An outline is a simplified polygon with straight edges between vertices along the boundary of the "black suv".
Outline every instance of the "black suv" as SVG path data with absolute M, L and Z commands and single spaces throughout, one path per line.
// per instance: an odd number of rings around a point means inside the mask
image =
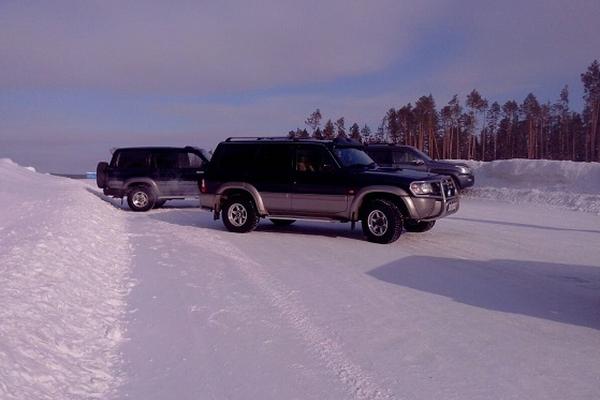
M 288 225 L 299 219 L 335 220 L 354 224 L 360 220 L 367 240 L 380 243 L 389 243 L 397 240 L 403 229 L 414 232 L 423 232 L 432 228 L 436 220 L 457 211 L 459 207 L 457 192 L 451 178 L 424 172 L 380 170 L 359 143 L 346 139 L 328 141 L 324 140 L 268 138 L 230 138 L 218 145 L 200 184 L 200 199 L 202 208 L 212 210 L 217 220 L 220 214 L 227 229 L 236 232 L 249 232 L 255 228 L 261 217 L 269 218 L 275 225 Z
M 102 188 L 105 195 L 121 198 L 126 196 L 129 207 L 134 211 L 146 211 L 154 207 L 160 207 L 168 200 L 199 196 L 198 182 L 209 160 L 209 154 L 204 150 L 189 146 L 184 148 L 166 147 L 150 147 L 122 148 L 114 151 L 110 164 L 103 162 L 98 163 L 96 179 L 98 187 Z
M 391 144 L 373 144 L 365 146 L 365 150 L 378 165 L 382 167 L 409 169 L 429 172 L 451 176 L 458 189 L 463 189 L 474 185 L 474 176 L 471 170 L 466 164 L 460 163 L 455 163 L 432 160 L 429 156 L 412 146 Z

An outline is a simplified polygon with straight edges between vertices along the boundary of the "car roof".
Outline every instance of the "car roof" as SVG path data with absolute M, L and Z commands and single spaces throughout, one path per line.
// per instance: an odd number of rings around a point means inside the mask
M 331 145 L 337 146 L 360 147 L 363 145 L 353 139 L 347 138 L 323 139 L 307 138 L 272 137 L 229 137 L 220 144 L 231 143 L 250 143 L 254 144 L 261 143 L 309 143 Z
M 114 150 L 115 152 L 120 151 L 133 151 L 137 150 L 154 151 L 177 150 L 200 150 L 202 149 L 196 147 L 190 146 L 179 147 L 161 146 L 144 146 L 140 147 L 128 147 L 118 148 Z
M 392 143 L 379 143 L 377 144 L 367 144 L 365 145 L 365 149 L 373 148 L 378 149 L 400 149 L 405 148 L 412 149 L 416 148 L 413 146 L 400 144 Z

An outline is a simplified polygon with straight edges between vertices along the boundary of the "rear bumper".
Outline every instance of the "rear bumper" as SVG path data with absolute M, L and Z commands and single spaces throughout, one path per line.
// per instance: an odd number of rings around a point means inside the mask
M 124 190 L 122 189 L 108 188 L 104 188 L 103 191 L 104 195 L 119 198 L 125 197 L 126 194 Z

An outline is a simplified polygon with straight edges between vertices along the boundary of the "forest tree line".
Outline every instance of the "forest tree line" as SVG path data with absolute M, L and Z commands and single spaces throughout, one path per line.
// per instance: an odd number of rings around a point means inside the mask
M 361 127 L 355 122 L 347 129 L 344 116 L 334 121 L 330 119 L 323 123 L 321 111 L 317 108 L 305 121 L 307 128 L 288 132 L 290 137 L 328 139 L 339 137 L 350 137 L 363 143 L 393 143 L 410 145 L 428 153 L 434 159 L 470 159 L 487 161 L 499 159 L 519 158 L 587 161 L 600 161 L 600 63 L 596 59 L 581 76 L 584 91 L 584 108 L 582 113 L 570 109 L 568 85 L 562 89 L 557 101 L 542 103 L 530 92 L 520 104 L 512 99 L 502 104 L 495 101 L 491 103 L 476 90 L 470 91 L 463 105 L 456 94 L 439 111 L 432 95 L 422 96 L 414 104 L 410 103 L 398 108 L 390 108 L 375 131 L 365 124 Z

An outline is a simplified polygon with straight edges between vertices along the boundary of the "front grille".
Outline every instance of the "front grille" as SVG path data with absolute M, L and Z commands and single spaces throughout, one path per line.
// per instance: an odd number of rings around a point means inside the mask
M 457 189 L 452 180 L 453 179 L 447 178 L 449 179 L 444 179 L 442 182 L 442 187 L 445 199 L 446 198 L 451 198 L 456 196 L 457 194 Z

